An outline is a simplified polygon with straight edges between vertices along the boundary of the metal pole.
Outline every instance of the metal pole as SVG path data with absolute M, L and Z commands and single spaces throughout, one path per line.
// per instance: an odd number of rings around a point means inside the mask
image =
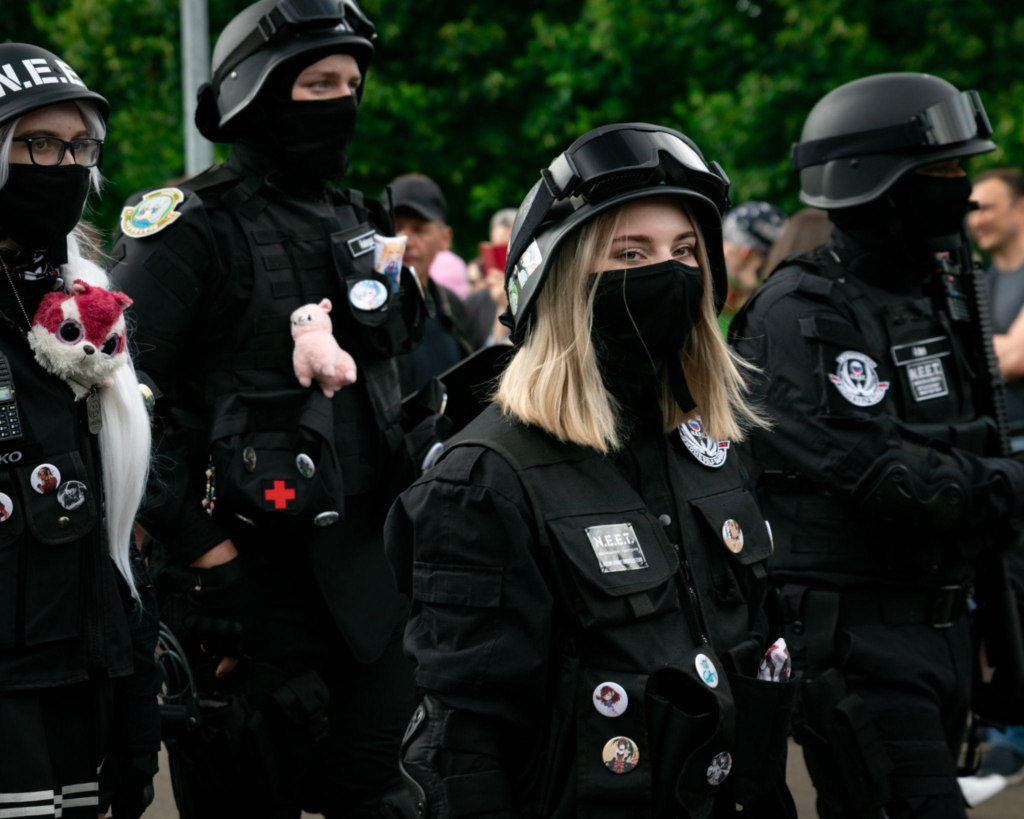
M 201 172 L 213 164 L 213 146 L 199 132 L 194 123 L 197 95 L 200 85 L 209 81 L 210 69 L 209 25 L 208 21 L 207 0 L 180 0 L 181 29 L 182 78 L 185 154 L 185 173 L 188 178 Z

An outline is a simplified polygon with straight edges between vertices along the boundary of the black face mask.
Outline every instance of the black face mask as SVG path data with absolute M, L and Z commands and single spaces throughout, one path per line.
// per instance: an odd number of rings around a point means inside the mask
M 620 368 L 657 375 L 663 363 L 668 367 L 669 382 L 677 402 L 685 412 L 696 407 L 678 362 L 678 354 L 700 318 L 704 287 L 700 269 L 672 260 L 654 265 L 604 272 L 597 287 L 594 306 L 593 331 L 601 359 Z
M 41 166 L 29 164 L 10 164 L 8 180 L 0 191 L 0 233 L 29 251 L 50 250 L 50 261 L 56 265 L 66 263 L 66 239 L 81 219 L 90 184 L 90 170 L 77 165 Z
M 262 116 L 254 116 L 245 136 L 240 136 L 238 141 L 253 146 L 278 164 L 307 178 L 329 180 L 343 175 L 348 167 L 347 147 L 354 133 L 358 112 L 358 103 L 354 94 L 335 99 L 315 101 L 303 101 L 270 99 L 262 103 Z
M 908 173 L 893 187 L 891 196 L 903 220 L 903 234 L 909 238 L 927 241 L 961 234 L 963 223 L 968 211 L 972 185 L 967 176 L 949 178 L 917 173 Z

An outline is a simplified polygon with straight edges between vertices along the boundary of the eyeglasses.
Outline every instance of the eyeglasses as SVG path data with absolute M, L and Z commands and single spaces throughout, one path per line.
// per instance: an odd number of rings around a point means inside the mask
M 55 166 L 61 164 L 68 150 L 70 150 L 75 163 L 86 168 L 96 167 L 102 159 L 103 140 L 92 138 L 85 138 L 69 141 L 49 136 L 41 137 L 15 137 L 12 142 L 21 142 L 27 145 L 31 162 L 36 165 L 45 166 Z

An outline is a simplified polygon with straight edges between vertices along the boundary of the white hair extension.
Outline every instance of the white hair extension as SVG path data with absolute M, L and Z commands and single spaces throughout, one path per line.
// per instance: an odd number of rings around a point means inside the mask
M 129 557 L 134 546 L 133 524 L 144 495 L 151 453 L 151 434 L 150 419 L 140 392 L 138 380 L 130 356 L 125 365 L 115 373 L 112 385 L 100 391 L 102 428 L 98 436 L 103 477 L 104 504 L 109 553 L 136 600 L 140 600 Z M 78 278 L 91 285 L 109 288 L 110 282 L 104 270 L 82 256 L 81 244 L 89 241 L 80 227 L 67 238 L 68 261 L 61 270 L 67 287 Z M 15 120 L 0 127 L 0 189 L 5 184 L 8 174 L 11 141 L 19 120 Z M 104 138 L 105 125 L 95 106 L 78 100 L 77 104 L 90 137 Z M 98 167 L 91 170 L 93 189 L 99 191 L 102 178 Z

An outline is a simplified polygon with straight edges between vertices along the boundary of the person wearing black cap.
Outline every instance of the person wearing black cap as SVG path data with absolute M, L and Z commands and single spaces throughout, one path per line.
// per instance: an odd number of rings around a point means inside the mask
M 1019 546 L 1024 529 L 1024 464 L 1007 456 L 1005 418 L 982 286 L 973 268 L 964 227 L 972 187 L 960 163 L 996 148 L 980 98 L 934 76 L 907 73 L 865 77 L 832 90 L 811 110 L 792 156 L 805 204 L 827 211 L 834 228 L 830 241 L 776 269 L 733 322 L 729 336 L 737 351 L 764 372 L 753 391 L 775 422 L 771 435 L 756 429 L 743 449 L 756 471 L 761 506 L 776 532 L 771 576 L 780 593 L 786 639 L 805 680 L 794 728 L 817 791 L 820 817 L 965 817 L 964 801 L 955 777 L 970 708 L 992 714 L 1006 706 L 1020 714 L 1021 656 L 1019 616 L 1005 577 L 1005 553 Z M 987 661 L 996 669 L 992 685 L 972 687 L 972 622 L 984 636 Z
M 600 128 L 581 137 L 552 163 L 521 205 L 512 233 L 506 276 L 509 306 L 503 317 L 517 350 L 500 379 L 494 403 L 450 442 L 437 465 L 399 498 L 388 518 L 385 544 L 400 586 L 413 600 L 405 641 L 422 698 L 402 742 L 402 772 L 422 817 L 649 817 L 656 819 L 717 816 L 795 817 L 784 779 L 788 718 L 796 689 L 787 679 L 757 679 L 772 632 L 762 606 L 772 537 L 730 443 L 764 422 L 744 400 L 743 378 L 716 325 L 727 284 L 721 241 L 721 213 L 727 206 L 728 179 L 716 163 L 707 163 L 690 139 L 665 127 L 630 123 Z
M 451 247 L 452 229 L 446 224 L 447 204 L 440 187 L 432 180 L 420 174 L 407 174 L 393 180 L 389 186 L 397 234 L 407 237 L 406 261 L 415 270 L 420 282 L 433 304 L 435 313 L 427 320 L 423 340 L 416 350 L 398 360 L 403 395 L 409 395 L 420 389 L 433 377 L 445 372 L 481 346 L 482 341 L 462 302 L 455 293 L 433 280 L 429 275 L 430 268 L 437 254 Z
M 112 275 L 134 299 L 140 326 L 140 363 L 156 384 L 161 472 L 141 522 L 166 551 L 170 567 L 185 579 L 163 610 L 193 666 L 204 729 L 176 742 L 171 767 L 177 802 L 186 816 L 293 816 L 302 808 L 336 817 L 377 817 L 398 782 L 396 759 L 404 715 L 412 708 L 411 671 L 400 650 L 406 602 L 397 593 L 382 548 L 383 518 L 408 467 L 395 356 L 418 343 L 426 310 L 414 275 L 399 263 L 380 273 L 375 262 L 376 234 L 394 235 L 390 215 L 378 202 L 329 183 L 343 175 L 376 36 L 374 27 L 352 0 L 261 0 L 234 17 L 216 42 L 212 83 L 201 89 L 195 121 L 208 139 L 233 143 L 229 160 L 176 187 L 140 192 L 127 201 L 114 242 Z M 323 349 L 355 363 L 355 381 L 326 366 L 303 388 L 298 366 L 306 331 L 320 331 Z
M 724 334 L 732 319 L 761 282 L 765 273 L 764 263 L 775 241 L 786 227 L 787 218 L 783 212 L 770 203 L 759 201 L 749 201 L 730 210 L 725 216 L 723 222 L 723 249 L 729 276 L 729 290 L 725 306 L 719 319 Z
M 0 333 L 0 625 L 0 816 L 59 815 L 94 819 L 112 804 L 119 817 L 139 817 L 152 800 L 160 737 L 156 696 L 160 683 L 154 660 L 158 616 L 153 591 L 131 533 L 150 461 L 150 423 L 134 368 L 124 351 L 127 340 L 123 318 L 103 322 L 102 341 L 86 305 L 131 303 L 123 295 L 106 292 L 109 282 L 100 267 L 82 257 L 80 220 L 90 191 L 98 190 L 109 104 L 88 88 L 70 65 L 40 46 L 3 42 L 0 51 Z M 57 367 L 53 347 L 76 363 Z M 100 369 L 104 376 L 82 381 Z

